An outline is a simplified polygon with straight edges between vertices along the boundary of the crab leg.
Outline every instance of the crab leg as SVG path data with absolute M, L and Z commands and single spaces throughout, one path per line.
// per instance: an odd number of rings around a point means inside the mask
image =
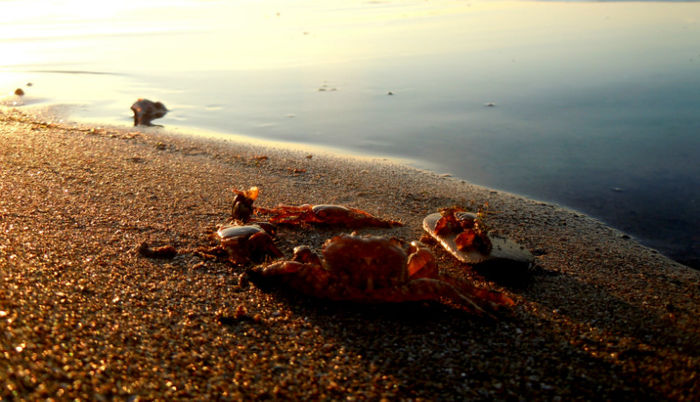
M 500 292 L 476 287 L 467 282 L 461 281 L 450 277 L 440 276 L 440 280 L 451 285 L 454 289 L 458 289 L 458 292 L 463 295 L 469 295 L 470 299 L 479 301 L 483 304 L 489 304 L 492 306 L 507 306 L 507 307 L 515 305 L 515 303 L 511 298 Z
M 378 218 L 365 211 L 340 205 L 332 205 L 328 204 L 316 205 L 304 204 L 299 206 L 281 205 L 275 208 L 270 209 L 264 208 L 256 208 L 256 214 L 261 215 L 271 215 L 268 221 L 278 224 L 296 225 L 307 224 L 338 225 L 344 225 L 350 227 L 370 226 L 381 227 L 401 226 L 400 222 Z
M 420 278 L 411 281 L 397 289 L 384 289 L 376 291 L 372 296 L 375 301 L 397 302 L 412 301 L 416 301 L 437 300 L 442 297 L 446 298 L 455 303 L 463 306 L 477 313 L 485 313 L 485 311 L 469 297 L 448 283 L 437 279 L 427 278 Z
M 313 295 L 323 297 L 331 300 L 360 302 L 369 303 L 395 303 L 417 301 L 424 301 L 437 300 L 443 297 L 472 311 L 479 314 L 486 314 L 485 310 L 477 304 L 469 297 L 448 283 L 436 279 L 426 278 L 420 278 L 397 288 L 391 288 L 375 289 L 370 291 L 348 288 L 344 286 L 335 286 L 331 285 L 327 287 L 316 289 Z
M 330 276 L 328 272 L 320 266 L 294 261 L 281 261 L 270 265 L 266 267 L 256 267 L 248 271 L 251 280 L 256 284 L 263 285 L 275 282 L 284 284 L 293 289 L 308 295 L 315 296 L 323 293 L 327 289 Z

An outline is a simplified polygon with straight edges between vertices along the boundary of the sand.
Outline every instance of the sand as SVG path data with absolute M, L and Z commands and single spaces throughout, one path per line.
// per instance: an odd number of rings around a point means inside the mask
M 211 399 L 295 398 L 314 399 L 651 399 L 696 400 L 700 395 L 700 274 L 636 243 L 626 235 L 580 213 L 384 161 L 168 135 L 159 130 L 76 127 L 37 122 L 8 109 L 0 118 L 0 397 L 23 399 Z M 422 217 L 440 208 L 457 204 L 473 207 L 488 205 L 488 226 L 522 244 L 535 254 L 537 266 L 528 280 L 491 277 L 455 260 L 434 244 L 430 245 L 444 274 L 503 292 L 517 303 L 491 317 L 479 317 L 444 301 L 367 306 L 319 300 L 275 289 L 262 290 L 242 279 L 245 267 L 200 258 L 193 251 L 211 244 L 210 233 L 230 216 L 232 190 L 260 186 L 259 206 L 271 207 L 281 203 L 341 203 L 405 223 L 396 229 L 362 229 L 361 233 L 396 236 L 409 240 L 420 238 Z M 326 238 L 345 230 L 281 228 L 275 241 L 287 257 L 298 243 L 319 248 Z M 163 260 L 146 258 L 134 251 L 142 242 L 177 247 L 178 257 Z

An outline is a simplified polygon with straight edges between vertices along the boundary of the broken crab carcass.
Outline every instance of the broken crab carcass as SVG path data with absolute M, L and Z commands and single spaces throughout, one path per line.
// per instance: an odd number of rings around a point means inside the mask
M 484 224 L 482 214 L 469 212 L 459 208 L 444 208 L 440 212 L 431 214 L 424 218 L 423 225 L 424 230 L 437 241 L 451 254 L 460 261 L 471 265 L 486 263 L 530 266 L 534 260 L 534 256 L 523 246 L 503 236 L 488 232 Z
M 250 220 L 252 213 L 259 215 L 266 215 L 266 220 L 274 224 L 297 226 L 307 224 L 334 226 L 341 226 L 353 228 L 366 227 L 382 227 L 387 228 L 395 226 L 401 226 L 402 222 L 379 218 L 365 211 L 341 205 L 327 204 L 314 205 L 306 204 L 295 206 L 282 204 L 274 208 L 252 207 L 259 194 L 259 189 L 253 186 L 247 190 L 232 190 L 235 194 L 232 207 L 232 220 L 245 223 Z
M 309 224 L 335 226 L 343 226 L 352 228 L 367 227 L 380 227 L 387 228 L 395 226 L 401 226 L 403 223 L 394 220 L 378 218 L 365 211 L 340 205 L 326 204 L 314 205 L 304 204 L 299 206 L 281 205 L 275 208 L 270 209 L 262 208 L 256 208 L 256 214 L 268 215 L 268 219 L 271 223 L 287 225 L 298 225 Z
M 199 249 L 200 255 L 211 258 L 223 258 L 236 265 L 243 265 L 253 262 L 262 262 L 267 256 L 276 257 L 283 257 L 283 253 L 275 246 L 273 238 L 274 234 L 274 227 L 266 223 L 259 223 L 248 225 L 226 225 L 221 228 L 215 233 L 220 245 L 203 250 Z
M 341 301 L 376 303 L 390 303 L 447 299 L 475 313 L 481 314 L 499 307 L 514 305 L 513 300 L 501 293 L 478 288 L 470 284 L 440 275 L 431 251 L 419 242 L 413 242 L 408 245 L 398 239 L 372 236 L 353 235 L 338 235 L 326 241 L 323 247 L 322 258 L 305 246 L 295 248 L 293 260 L 277 262 L 267 266 L 259 266 L 248 270 L 249 278 L 258 285 L 276 283 L 313 297 Z

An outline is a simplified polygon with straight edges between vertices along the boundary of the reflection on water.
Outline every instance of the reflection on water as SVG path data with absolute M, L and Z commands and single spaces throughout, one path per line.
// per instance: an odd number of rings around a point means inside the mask
M 689 3 L 555 3 L 482 1 L 390 2 L 340 1 L 240 1 L 122 2 L 105 7 L 87 2 L 45 2 L 47 7 L 28 6 L 28 2 L 0 1 L 0 89 L 8 92 L 30 80 L 36 84 L 27 92 L 26 103 L 72 103 L 71 118 L 129 125 L 131 104 L 138 96 L 163 101 L 172 112 L 158 122 L 295 142 L 332 145 L 349 151 L 412 158 L 417 165 L 486 185 L 574 207 L 601 219 L 680 259 L 700 257 L 700 181 L 700 116 L 700 4 Z

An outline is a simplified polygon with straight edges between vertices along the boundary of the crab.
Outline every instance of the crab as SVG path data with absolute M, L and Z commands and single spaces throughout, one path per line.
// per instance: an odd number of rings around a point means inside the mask
M 304 204 L 299 206 L 281 205 L 275 208 L 270 209 L 262 208 L 256 208 L 256 213 L 270 215 L 269 221 L 276 224 L 295 225 L 310 224 L 334 226 L 343 226 L 352 228 L 365 227 L 382 227 L 387 228 L 395 226 L 402 226 L 401 222 L 376 217 L 362 210 L 339 205 L 326 204 L 316 205 Z
M 273 283 L 280 283 L 294 290 L 314 297 L 333 300 L 372 303 L 391 303 L 447 299 L 477 314 L 482 314 L 501 306 L 513 305 L 513 301 L 503 294 L 478 288 L 466 283 L 439 274 L 435 259 L 430 250 L 420 242 L 415 241 L 408 244 L 395 238 L 352 235 L 335 236 L 324 243 L 321 258 L 305 245 L 294 249 L 293 260 L 276 262 L 266 266 L 258 266 L 248 270 L 249 279 L 260 286 Z
M 402 226 L 401 222 L 376 217 L 362 210 L 341 205 L 327 204 L 314 205 L 306 204 L 295 206 L 281 204 L 274 208 L 268 208 L 252 207 L 259 194 L 259 188 L 254 186 L 246 190 L 231 189 L 235 194 L 232 207 L 232 220 L 245 223 L 251 220 L 251 215 L 270 215 L 266 218 L 270 223 L 297 226 L 305 224 L 311 224 L 333 226 L 342 226 L 354 228 L 365 227 L 382 227 L 387 228 L 395 226 Z
M 262 262 L 267 256 L 278 257 L 283 257 L 282 253 L 275 245 L 273 240 L 274 228 L 271 224 L 262 223 L 247 225 L 226 225 L 220 228 L 216 234 L 220 244 L 215 247 L 206 250 L 202 250 L 204 255 L 219 257 L 223 257 L 235 265 L 243 265 L 253 262 Z

